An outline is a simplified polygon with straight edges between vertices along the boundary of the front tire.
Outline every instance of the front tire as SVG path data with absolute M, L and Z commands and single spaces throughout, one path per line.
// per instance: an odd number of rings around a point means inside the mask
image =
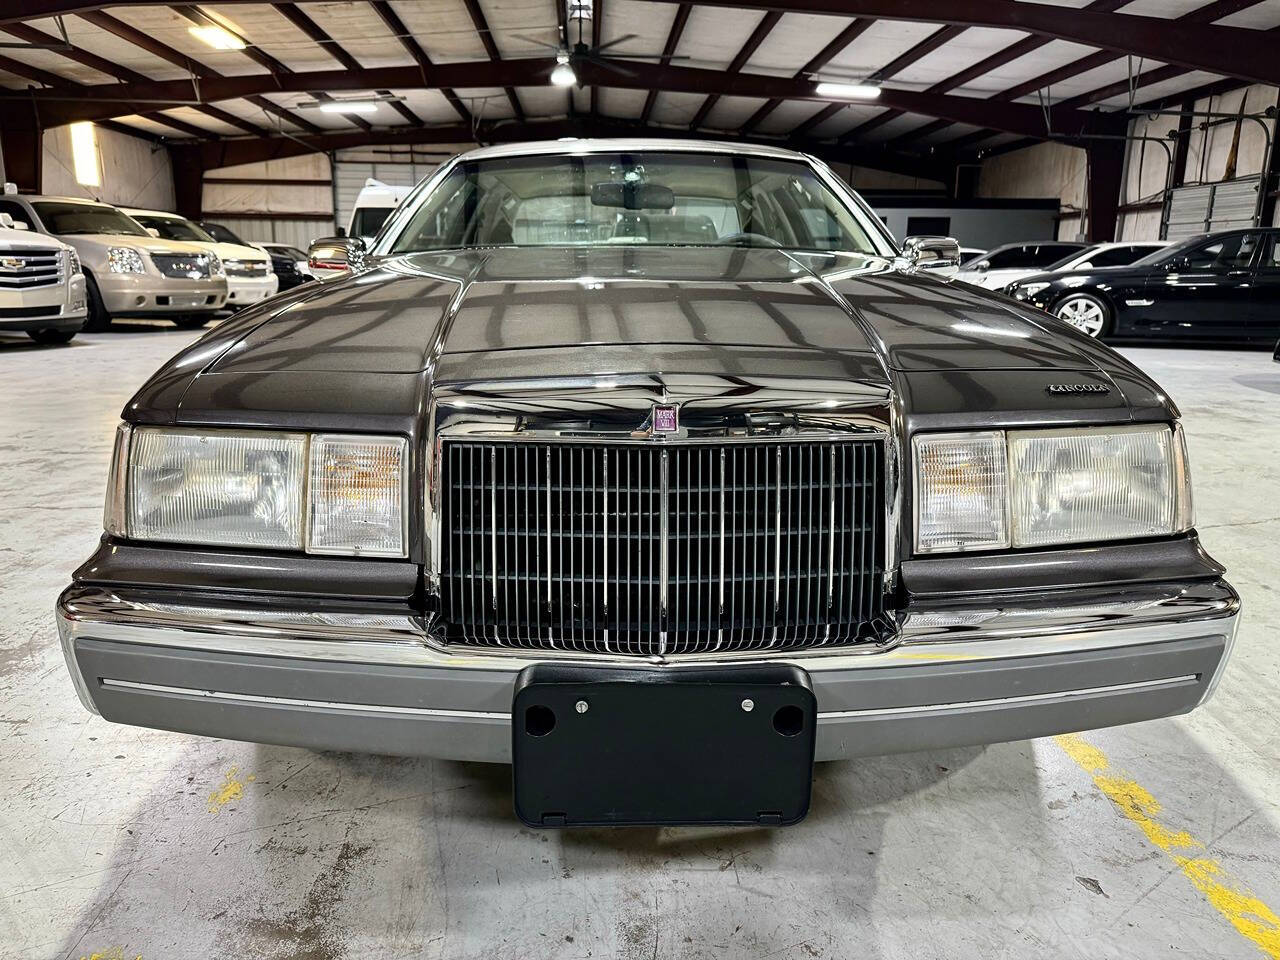
M 198 329 L 206 325 L 210 318 L 208 314 L 192 314 L 173 317 L 172 321 L 179 329 L 188 330 Z
M 87 306 L 87 315 L 83 330 L 87 332 L 101 332 L 110 329 L 112 318 L 105 308 L 99 289 L 93 276 L 86 271 L 85 275 Z
M 37 343 L 45 346 L 67 344 L 75 337 L 78 331 L 72 330 L 68 331 L 48 329 L 28 331 L 28 335 Z
M 1086 293 L 1072 293 L 1060 300 L 1053 308 L 1054 315 L 1094 339 L 1101 339 L 1110 334 L 1113 327 L 1113 318 L 1111 309 L 1106 303 L 1097 297 Z

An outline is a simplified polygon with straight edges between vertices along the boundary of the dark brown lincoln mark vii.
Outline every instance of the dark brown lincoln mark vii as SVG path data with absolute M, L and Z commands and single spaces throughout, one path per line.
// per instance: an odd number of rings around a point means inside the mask
M 1058 320 L 948 279 L 959 252 L 947 238 L 912 238 L 900 249 L 863 202 L 821 163 L 788 150 L 642 139 L 484 148 L 449 161 L 409 197 L 372 242 L 324 240 L 310 252 L 314 271 L 329 278 L 243 312 L 171 360 L 128 403 L 117 437 L 102 543 L 57 602 L 57 626 L 82 703 L 110 720 L 205 735 L 315 747 L 513 763 L 516 812 L 529 823 L 792 823 L 807 811 L 813 761 L 1031 737 L 1185 713 L 1210 696 L 1232 646 L 1240 601 L 1194 533 L 1188 464 L 1177 409 L 1155 383 L 1117 354 Z

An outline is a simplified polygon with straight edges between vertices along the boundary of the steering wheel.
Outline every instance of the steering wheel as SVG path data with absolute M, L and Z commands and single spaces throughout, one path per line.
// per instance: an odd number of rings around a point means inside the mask
M 764 246 L 776 248 L 782 247 L 781 243 L 769 236 L 747 231 L 744 231 L 720 237 L 717 243 L 723 245 L 736 245 L 745 241 L 747 245 L 758 246 Z

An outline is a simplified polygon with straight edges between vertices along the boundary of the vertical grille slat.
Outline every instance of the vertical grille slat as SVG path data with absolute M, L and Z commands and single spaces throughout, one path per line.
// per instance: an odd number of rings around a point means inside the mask
M 746 442 L 626 443 L 555 441 L 482 441 L 449 438 L 443 448 L 440 604 L 446 641 L 463 644 L 645 655 L 812 647 L 878 638 L 884 610 L 884 453 L 882 440 L 857 438 Z

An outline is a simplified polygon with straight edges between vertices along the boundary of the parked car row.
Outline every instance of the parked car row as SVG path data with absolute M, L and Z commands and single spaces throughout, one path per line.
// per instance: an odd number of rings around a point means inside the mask
M 24 331 L 41 344 L 67 343 L 81 330 L 102 331 L 119 317 L 147 316 L 168 318 L 181 329 L 199 328 L 220 311 L 249 306 L 311 279 L 303 252 L 283 244 L 250 245 L 221 226 L 216 234 L 174 212 L 119 207 L 84 198 L 19 195 L 9 183 L 0 197 L 0 331 Z

